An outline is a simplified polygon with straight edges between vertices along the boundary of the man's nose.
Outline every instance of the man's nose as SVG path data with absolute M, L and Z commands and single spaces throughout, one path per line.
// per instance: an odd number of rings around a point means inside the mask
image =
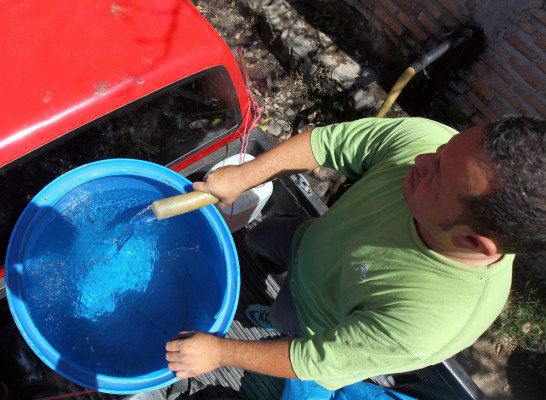
M 428 154 L 422 154 L 416 157 L 415 159 L 415 163 L 419 171 L 419 172 L 422 176 L 426 176 L 432 169 L 433 171 L 433 166 L 435 158 L 435 154 L 431 153 L 426 153 Z

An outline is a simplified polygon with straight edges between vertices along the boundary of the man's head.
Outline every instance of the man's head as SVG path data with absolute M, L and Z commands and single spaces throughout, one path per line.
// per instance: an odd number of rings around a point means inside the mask
M 480 125 L 455 135 L 451 140 L 437 149 L 436 153 L 421 154 L 415 158 L 415 166 L 411 168 L 403 184 L 403 193 L 416 222 L 419 233 L 426 244 L 438 253 L 454 258 L 456 253 L 482 254 L 490 258 L 497 253 L 497 249 L 491 239 L 484 242 L 477 236 L 470 226 L 460 224 L 459 221 L 465 212 L 463 199 L 478 197 L 491 191 L 491 172 L 485 162 L 485 156 L 480 142 L 485 125 Z
M 449 245 L 467 252 L 493 256 L 497 253 L 506 253 L 540 251 L 546 247 L 546 122 L 524 117 L 509 117 L 496 122 L 477 126 L 462 132 L 454 137 L 446 144 L 439 147 L 436 153 L 419 155 L 415 160 L 416 166 L 411 169 L 403 185 L 403 193 L 414 216 L 423 239 L 435 250 L 451 251 Z
M 467 212 L 462 221 L 472 226 L 476 231 L 493 239 L 503 253 L 523 253 L 544 251 L 546 247 L 546 121 L 524 117 L 507 117 L 487 125 L 482 134 L 481 142 L 489 167 L 493 171 L 491 192 L 480 196 L 463 198 L 464 206 Z

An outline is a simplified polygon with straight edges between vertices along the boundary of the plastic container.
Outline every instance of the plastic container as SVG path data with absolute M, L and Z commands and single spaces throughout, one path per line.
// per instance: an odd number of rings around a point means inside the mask
M 11 237 L 6 258 L 6 283 L 8 300 L 15 322 L 30 347 L 49 367 L 82 386 L 104 392 L 126 394 L 153 390 L 175 382 L 177 377 L 167 368 L 165 357 L 165 343 L 182 330 L 198 330 L 224 336 L 232 322 L 237 306 L 240 287 L 239 265 L 234 244 L 224 221 L 213 206 L 161 221 L 153 220 L 139 227 L 120 251 L 115 242 L 134 215 L 158 199 L 191 191 L 191 182 L 169 169 L 149 162 L 123 159 L 96 162 L 73 170 L 56 179 L 36 195 L 19 218 Z
M 273 185 L 270 181 L 246 191 L 235 201 L 231 207 L 221 208 L 217 206 L 217 208 L 227 224 L 230 232 L 235 232 L 244 227 L 259 216 L 263 208 L 271 196 L 273 189 Z M 216 169 L 220 167 L 231 165 L 239 165 L 241 158 L 241 154 L 236 154 L 218 163 L 211 168 L 207 175 Z M 255 158 L 249 154 L 245 154 L 244 157 L 245 162 L 249 162 Z

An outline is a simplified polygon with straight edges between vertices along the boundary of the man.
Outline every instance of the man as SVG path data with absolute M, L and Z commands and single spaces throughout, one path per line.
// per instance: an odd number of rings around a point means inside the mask
M 221 205 L 228 206 L 245 190 L 277 176 L 311 170 L 321 165 L 333 168 L 348 176 L 361 178 L 321 218 L 308 221 L 280 219 L 265 221 L 250 233 L 249 243 L 260 250 L 256 238 L 267 238 L 261 252 L 291 269 L 269 314 L 272 325 L 290 337 L 276 341 L 252 342 L 223 339 L 199 332 L 183 332 L 166 345 L 169 367 L 181 379 L 208 372 L 220 366 L 233 366 L 279 377 L 313 380 L 328 389 L 336 389 L 372 376 L 414 370 L 442 361 L 472 344 L 492 323 L 504 305 L 510 288 L 512 261 L 516 252 L 542 251 L 546 244 L 546 122 L 520 116 L 474 127 L 459 134 L 444 125 L 423 119 L 366 119 L 317 129 L 297 135 L 247 164 L 218 169 L 204 182 L 194 183 L 194 189 L 213 193 L 222 199 Z

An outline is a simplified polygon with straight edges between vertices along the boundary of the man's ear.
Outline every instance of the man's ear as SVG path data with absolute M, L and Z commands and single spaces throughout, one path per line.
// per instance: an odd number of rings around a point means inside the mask
M 455 234 L 451 237 L 451 241 L 452 245 L 458 248 L 468 250 L 479 253 L 489 257 L 496 255 L 498 251 L 497 245 L 495 243 L 492 239 L 486 236 L 481 235 L 472 230 Z

